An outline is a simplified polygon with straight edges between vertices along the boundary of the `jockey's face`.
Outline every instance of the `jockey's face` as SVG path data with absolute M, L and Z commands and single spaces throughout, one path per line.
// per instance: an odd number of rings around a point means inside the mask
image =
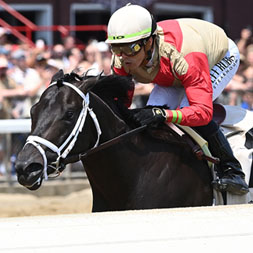
M 137 42 L 132 45 L 139 44 L 140 46 L 140 50 L 137 52 L 131 55 L 132 54 L 124 53 L 123 49 L 120 53 L 120 55 L 123 61 L 126 65 L 130 71 L 133 70 L 134 70 L 142 65 L 145 61 L 147 57 L 147 52 L 148 50 L 152 50 L 152 46 L 153 40 L 151 36 L 145 44 L 143 43 L 140 44 Z M 135 46 L 131 48 L 137 49 L 139 48 Z
M 133 56 L 129 56 L 123 53 L 122 54 L 121 56 L 123 60 L 124 64 L 126 64 L 126 66 L 130 69 L 128 70 L 133 70 L 137 68 L 141 65 L 145 58 L 145 54 L 144 47 L 143 46 L 139 52 L 137 52 L 139 53 Z

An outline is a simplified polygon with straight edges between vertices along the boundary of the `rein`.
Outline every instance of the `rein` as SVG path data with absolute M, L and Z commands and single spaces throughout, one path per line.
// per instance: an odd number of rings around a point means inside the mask
M 147 126 L 148 125 L 144 125 L 129 131 L 118 136 L 99 145 L 99 146 L 91 148 L 91 149 L 84 153 L 79 154 L 67 157 L 64 161 L 64 165 L 65 164 L 76 162 L 81 160 L 81 159 L 93 154 L 97 152 L 105 149 L 114 145 L 127 138 L 144 130 Z

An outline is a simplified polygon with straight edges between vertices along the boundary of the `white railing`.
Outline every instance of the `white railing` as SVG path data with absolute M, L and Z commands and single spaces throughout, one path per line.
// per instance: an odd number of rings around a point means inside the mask
M 6 120 L 0 120 L 0 134 L 15 133 L 29 133 L 31 129 L 31 120 L 29 119 L 10 119 Z
M 6 119 L 4 120 L 0 120 L 0 142 L 3 154 L 3 158 L 2 162 L 5 169 L 2 176 L 1 181 L 8 181 L 10 184 L 12 181 L 12 176 L 14 176 L 12 170 L 11 158 L 12 152 L 12 134 L 22 134 L 29 133 L 31 129 L 31 120 L 29 119 Z

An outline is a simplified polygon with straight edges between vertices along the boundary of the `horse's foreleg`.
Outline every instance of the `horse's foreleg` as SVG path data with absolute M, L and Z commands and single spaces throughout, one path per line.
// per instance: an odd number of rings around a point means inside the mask
M 93 196 L 93 201 L 92 212 L 98 212 L 109 211 L 109 209 L 103 197 L 96 191 L 92 190 Z

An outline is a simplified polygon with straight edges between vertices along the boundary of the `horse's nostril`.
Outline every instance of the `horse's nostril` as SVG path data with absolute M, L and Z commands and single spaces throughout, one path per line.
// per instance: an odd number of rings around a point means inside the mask
M 43 166 L 41 164 L 37 163 L 31 163 L 33 164 L 29 164 L 29 166 L 25 169 L 26 173 L 30 174 L 34 174 L 41 173 L 41 172 L 43 168 Z
M 26 180 L 24 175 L 22 175 L 18 177 L 18 181 L 21 185 L 25 185 L 26 184 Z
M 23 172 L 26 167 L 27 163 L 25 162 L 17 161 L 15 165 L 15 168 L 17 172 Z

